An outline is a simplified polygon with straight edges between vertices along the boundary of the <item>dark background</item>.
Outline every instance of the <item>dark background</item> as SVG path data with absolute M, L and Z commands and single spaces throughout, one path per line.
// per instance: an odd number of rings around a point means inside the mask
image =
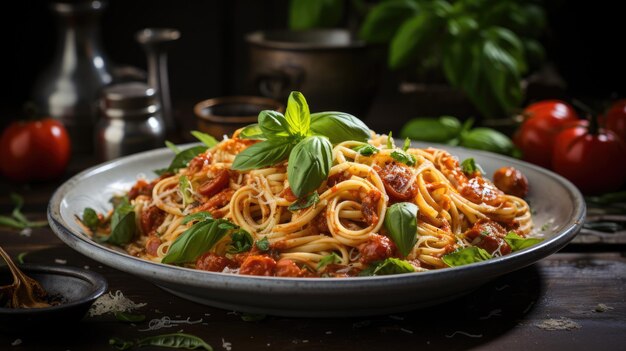
M 222 1 L 137 0 L 131 1 L 111 0 L 101 19 L 101 34 L 103 49 L 113 63 L 146 69 L 146 56 L 134 38 L 135 32 L 145 27 L 170 27 L 179 29 L 182 35 L 169 54 L 169 72 L 171 93 L 175 106 L 177 101 L 193 102 L 212 97 L 237 94 L 250 93 L 246 83 L 247 53 L 244 35 L 255 30 L 287 27 L 287 0 L 244 0 Z M 602 100 L 626 95 L 624 87 L 626 54 L 623 48 L 625 34 L 622 11 L 618 10 L 619 2 L 607 1 L 584 2 L 580 1 L 547 1 L 548 29 L 542 40 L 546 48 L 548 59 L 565 82 L 567 96 L 583 100 Z M 5 41 L 2 45 L 2 95 L 0 109 L 4 112 L 0 119 L 2 125 L 19 115 L 21 107 L 29 98 L 35 79 L 50 62 L 56 47 L 56 23 L 46 1 L 27 0 L 12 2 L 13 9 L 0 11 L 0 24 Z

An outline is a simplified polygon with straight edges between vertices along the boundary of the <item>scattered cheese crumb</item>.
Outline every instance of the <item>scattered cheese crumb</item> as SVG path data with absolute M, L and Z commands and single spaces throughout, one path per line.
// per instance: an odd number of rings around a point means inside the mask
M 327 331 L 324 333 L 328 335 L 332 334 L 332 331 Z
M 195 321 L 191 321 L 189 317 L 183 320 L 171 320 L 169 316 L 165 316 L 159 319 L 153 319 L 148 323 L 148 328 L 139 330 L 140 331 L 146 331 L 157 330 L 162 328 L 166 328 L 180 325 L 181 324 L 197 324 L 202 322 L 204 320 L 200 319 Z
M 615 309 L 614 308 L 604 304 L 600 303 L 595 307 L 595 312 L 605 312 L 611 310 Z
M 58 259 L 58 258 L 54 260 L 55 263 L 60 264 L 66 264 L 67 262 L 67 260 L 63 259 Z
M 11 344 L 13 346 L 17 346 L 22 344 L 22 340 L 18 338 L 19 339 L 14 340 Z
M 28 227 L 22 229 L 19 234 L 21 236 L 30 237 L 32 233 L 32 228 Z
M 577 329 L 581 328 L 581 325 L 570 319 L 565 317 L 562 317 L 558 319 L 548 319 L 544 320 L 539 323 L 535 323 L 535 326 L 541 329 L 550 331 L 561 330 L 570 330 Z
M 223 337 L 222 340 L 222 347 L 228 351 L 230 351 L 232 348 L 232 343 L 228 342 L 227 343 Z
M 84 269 L 85 269 L 89 270 L 90 268 L 90 266 L 86 265 L 85 264 Z
M 114 294 L 111 292 L 102 296 L 95 301 L 88 312 L 89 316 L 96 316 L 104 314 L 110 312 L 129 312 L 135 309 L 141 308 L 147 304 L 145 303 L 136 303 L 129 299 L 125 297 L 121 291 L 117 290 Z

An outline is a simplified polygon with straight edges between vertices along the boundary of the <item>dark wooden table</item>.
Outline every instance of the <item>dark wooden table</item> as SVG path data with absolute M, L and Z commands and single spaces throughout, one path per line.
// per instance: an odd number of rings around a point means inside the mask
M 624 233 L 594 232 L 586 229 L 571 243 L 559 252 L 531 266 L 500 277 L 463 297 L 434 307 L 389 315 L 353 318 L 319 319 L 268 316 L 250 322 L 240 313 L 202 305 L 176 297 L 147 281 L 101 264 L 69 248 L 48 228 L 40 228 L 28 233 L 0 227 L 0 243 L 14 258 L 21 254 L 24 262 L 85 267 L 102 274 L 107 278 L 110 292 L 121 291 L 128 299 L 146 305 L 137 311 L 146 315 L 145 321 L 138 323 L 120 322 L 111 314 L 85 318 L 77 324 L 69 324 L 50 333 L 32 332 L 0 334 L 0 350 L 114 350 L 107 342 L 113 337 L 131 340 L 147 336 L 181 331 L 201 337 L 216 350 L 464 350 L 468 349 L 503 350 L 623 350 L 626 344 L 626 260 L 624 256 L 626 242 Z M 9 214 L 13 208 L 8 195 L 13 191 L 25 198 L 23 211 L 30 220 L 44 220 L 49 199 L 54 190 L 66 179 L 97 161 L 87 157 L 75 157 L 63 178 L 55 181 L 20 186 L 0 179 L 0 214 Z M 157 330 L 145 331 L 151 320 L 164 317 L 174 320 L 188 320 L 196 324 L 177 323 Z

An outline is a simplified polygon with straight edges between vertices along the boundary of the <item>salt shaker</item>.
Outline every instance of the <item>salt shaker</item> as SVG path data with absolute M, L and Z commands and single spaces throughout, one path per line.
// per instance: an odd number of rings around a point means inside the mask
M 101 160 L 108 160 L 135 153 L 164 146 L 165 136 L 165 128 L 161 114 L 156 91 L 143 82 L 127 82 L 111 85 L 103 89 L 100 100 L 100 117 L 96 126 L 95 147 L 97 156 Z

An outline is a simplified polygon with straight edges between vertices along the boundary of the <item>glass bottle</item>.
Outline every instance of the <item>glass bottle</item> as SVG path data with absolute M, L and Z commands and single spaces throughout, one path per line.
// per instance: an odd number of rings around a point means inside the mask
M 93 150 L 93 130 L 98 113 L 97 103 L 99 91 L 113 80 L 111 64 L 102 49 L 99 24 L 100 17 L 107 4 L 101 0 L 74 2 L 53 2 L 50 6 L 58 21 L 58 33 L 57 50 L 50 65 L 40 76 L 34 86 L 32 99 L 41 112 L 58 119 L 65 125 L 69 132 L 74 153 L 84 153 L 91 154 Z

